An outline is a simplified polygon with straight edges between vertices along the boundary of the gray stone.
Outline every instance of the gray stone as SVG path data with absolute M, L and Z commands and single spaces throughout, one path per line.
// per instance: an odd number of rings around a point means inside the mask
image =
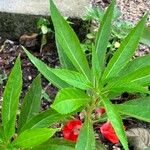
M 135 150 L 143 150 L 149 147 L 150 147 L 150 131 L 149 129 L 139 128 L 132 128 L 128 130 L 127 129 L 126 134 L 128 138 L 128 142 L 131 143 L 129 144 L 133 146 Z
M 50 13 L 49 8 L 49 0 L 0 0 L 0 37 L 11 39 L 17 39 L 23 34 L 31 34 L 35 32 L 37 32 L 37 28 L 36 24 L 39 18 L 42 16 L 49 18 Z M 57 6 L 64 16 L 67 16 L 73 18 L 79 18 L 83 15 L 84 15 L 86 11 L 86 7 L 90 6 L 90 0 L 54 0 Z M 75 22 L 75 24 L 77 23 L 79 22 Z M 83 26 L 81 23 L 81 27 Z
M 0 12 L 16 13 L 23 14 L 43 15 L 49 15 L 49 0 L 0 0 Z M 80 17 L 85 14 L 86 8 L 87 6 L 88 8 L 90 4 L 90 0 L 54 0 L 57 6 L 63 14 L 63 15 L 71 17 Z

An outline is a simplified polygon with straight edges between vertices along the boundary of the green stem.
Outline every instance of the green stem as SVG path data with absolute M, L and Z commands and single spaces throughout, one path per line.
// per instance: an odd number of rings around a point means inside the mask
M 0 144 L 0 150 L 2 147 L 3 150 L 7 150 L 7 146 L 3 144 Z
M 109 119 L 107 117 L 105 118 L 101 118 L 94 121 L 93 122 L 94 124 L 97 123 L 105 122 Z
M 91 117 L 91 115 L 95 107 L 96 102 L 97 98 L 97 95 L 96 97 L 94 93 L 92 97 L 92 101 L 91 106 L 90 104 L 87 108 L 86 115 L 87 113 L 87 118 L 90 119 Z

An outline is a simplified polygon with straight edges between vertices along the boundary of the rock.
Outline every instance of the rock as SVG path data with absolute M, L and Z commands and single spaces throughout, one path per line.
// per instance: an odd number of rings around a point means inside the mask
M 144 150 L 146 148 L 150 147 L 150 129 L 138 128 L 133 128 L 126 131 L 126 132 L 128 139 L 129 142 L 131 146 L 133 146 L 135 150 Z
M 50 14 L 49 7 L 49 0 L 4 0 L 0 0 L 0 37 L 4 38 L 13 39 L 13 40 L 18 39 L 21 35 L 26 34 L 38 33 L 37 32 L 37 22 L 42 15 L 45 18 L 49 19 Z M 54 1 L 59 9 L 62 13 L 63 15 L 72 18 L 79 18 L 83 15 L 84 15 L 86 11 L 86 7 L 90 7 L 90 0 L 54 0 Z M 77 20 L 74 21 L 78 24 Z M 81 24 L 80 23 L 82 29 L 82 22 Z
M 23 14 L 41 15 L 45 15 L 43 16 L 49 15 L 50 11 L 49 10 L 49 0 L 14 0 L 1 0 L 0 3 L 0 12 L 16 13 Z M 80 17 L 85 14 L 86 7 L 89 7 L 90 3 L 90 0 L 54 0 L 57 6 L 63 14 L 64 15 L 68 17 Z

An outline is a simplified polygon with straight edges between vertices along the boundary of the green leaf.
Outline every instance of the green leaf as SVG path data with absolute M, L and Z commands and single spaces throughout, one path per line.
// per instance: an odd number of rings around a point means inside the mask
M 84 106 L 90 101 L 89 97 L 84 93 L 86 92 L 73 88 L 64 88 L 66 89 L 61 89 L 57 95 L 54 102 L 51 107 L 57 111 L 58 112 L 62 114 L 65 114 L 70 113 L 76 110 L 82 106 Z
M 52 72 L 57 76 L 67 83 L 73 86 L 74 87 L 75 87 L 85 90 L 92 88 L 92 86 L 89 80 L 85 78 L 85 76 L 78 72 L 73 71 L 65 69 L 53 69 Z
M 69 59 L 65 53 L 63 49 L 57 40 L 56 38 L 56 44 L 59 57 L 60 63 L 62 68 L 72 70 L 76 70 L 73 65 L 71 61 Z
M 15 126 L 17 110 L 19 100 L 20 92 L 21 94 L 22 82 L 22 76 L 21 65 L 20 58 L 18 57 L 12 70 L 10 74 L 9 78 L 7 82 L 3 96 L 2 111 L 2 123 L 4 130 L 5 135 L 9 140 L 12 137 L 15 132 Z
M 112 93 L 111 92 L 117 93 L 121 93 L 120 94 L 124 92 L 134 93 L 132 92 L 137 93 L 137 92 L 141 93 L 145 93 L 150 94 L 150 92 L 147 87 L 144 87 L 138 84 L 134 83 L 124 83 L 122 84 L 116 84 L 110 88 L 107 88 L 107 87 L 103 89 L 104 94 L 105 93 L 110 93 L 108 92 Z
M 6 150 L 6 147 L 2 144 L 0 144 L 0 150 Z
M 21 111 L 19 119 L 19 131 L 23 126 L 26 122 L 27 122 L 34 116 L 39 113 L 40 110 L 41 100 L 42 89 L 41 84 L 41 77 L 39 74 L 32 83 L 30 88 L 24 99 L 23 105 Z
M 44 142 L 48 140 L 48 139 L 54 135 L 57 130 L 58 129 L 40 128 L 42 129 L 38 128 L 37 128 L 35 129 L 29 129 L 23 132 L 12 142 L 12 146 L 19 148 L 29 148 L 39 145 Z
M 100 68 L 99 67 L 99 61 L 98 54 L 97 56 L 94 46 L 92 49 L 92 71 L 94 80 L 97 81 L 99 81 Z M 94 83 L 96 84 L 98 83 L 96 82 Z M 97 86 L 99 85 L 95 85 Z
M 115 1 L 113 0 L 112 2 L 105 13 L 101 23 L 100 27 L 98 31 L 98 33 L 96 37 L 96 46 L 95 46 L 97 57 L 98 55 L 98 61 L 100 62 L 96 62 L 100 65 L 94 65 L 96 63 L 92 64 L 95 66 L 92 67 L 97 69 L 95 70 L 98 70 L 99 74 L 100 77 L 104 66 L 107 47 L 109 40 L 110 33 L 111 29 L 111 21 L 112 23 L 114 9 Z
M 147 45 L 150 46 L 150 27 L 145 27 L 144 32 L 143 30 L 143 35 L 142 35 L 140 43 L 141 41 L 142 43 Z
M 96 150 L 107 150 L 104 144 L 102 144 L 98 139 L 96 142 Z
M 146 66 L 146 67 L 141 68 L 135 71 L 130 73 L 123 77 L 119 79 L 117 79 L 119 80 L 113 83 L 117 85 L 116 86 L 121 84 L 124 83 L 131 83 L 135 84 L 133 83 L 138 84 L 144 86 L 149 86 L 150 84 L 150 66 Z
M 150 66 L 150 54 L 145 56 L 139 57 L 129 62 L 123 69 L 123 71 L 122 69 L 120 73 L 119 71 L 119 76 L 124 76 L 132 72 L 144 67 L 149 66 Z
M 117 110 L 117 108 L 115 108 L 115 107 L 111 102 L 109 99 L 104 96 L 102 97 L 101 98 L 107 113 L 109 120 L 110 120 L 113 127 L 116 133 L 116 134 L 120 140 L 120 141 L 122 144 L 124 149 L 126 150 L 130 149 L 128 147 L 126 134 L 125 133 L 122 121 L 120 116 Z
M 114 77 L 114 76 L 118 75 L 118 74 L 125 66 L 129 61 L 133 55 L 138 45 L 138 43 L 143 32 L 144 27 L 146 19 L 147 19 L 147 15 L 145 15 L 140 22 L 139 22 L 135 28 L 133 28 L 126 38 L 123 40 L 119 48 L 114 54 L 112 58 L 108 64 L 105 70 L 102 78 L 103 80 Z
M 76 144 L 76 148 L 74 149 L 79 150 L 94 150 L 96 149 L 95 144 L 95 137 L 92 123 L 91 119 L 86 118 L 86 119 L 80 131 L 80 133 Z
M 49 141 L 44 143 L 39 146 L 32 149 L 33 150 L 75 150 L 74 146 L 75 148 L 75 143 L 67 140 L 61 139 L 50 139 Z
M 131 100 L 122 104 L 116 105 L 117 108 L 121 114 L 124 114 L 132 117 L 135 118 L 149 122 L 150 122 L 150 97 L 144 97 L 146 98 L 142 98 Z
M 48 109 L 50 110 L 47 110 L 37 115 L 32 118 L 21 128 L 21 132 L 22 132 L 27 129 L 39 128 L 43 128 L 48 127 L 53 124 L 56 123 L 57 123 L 64 120 L 70 116 L 70 114 L 64 115 L 62 115 L 56 111 L 52 109 Z
M 44 63 L 35 57 L 23 47 L 24 50 L 27 55 L 31 61 L 37 68 L 46 79 L 51 82 L 57 87 L 60 88 L 64 88 L 69 86 L 68 84 L 63 81 L 55 75 L 53 74 L 51 70 L 52 68 L 49 67 Z
M 3 128 L 0 124 L 0 143 L 4 141 L 5 141 L 5 137 Z
M 43 97 L 47 102 L 51 102 L 52 100 L 50 98 L 48 93 L 44 90 L 42 90 L 41 100 Z
M 57 39 L 59 43 L 63 49 L 67 56 L 78 71 L 82 73 L 88 79 L 90 79 L 90 71 L 88 63 L 85 55 L 84 52 L 81 47 L 79 40 L 76 35 L 75 33 L 65 19 L 63 18 L 54 4 L 52 0 L 50 0 L 50 5 L 51 17 L 54 25 L 56 36 Z

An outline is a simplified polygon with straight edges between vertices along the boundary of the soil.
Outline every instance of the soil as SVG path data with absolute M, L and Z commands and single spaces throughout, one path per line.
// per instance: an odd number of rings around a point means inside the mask
M 37 76 L 39 72 L 37 70 L 29 60 L 25 54 L 21 46 L 18 42 L 11 41 L 7 40 L 4 44 L 2 47 L 0 54 L 0 66 L 1 74 L 8 77 L 9 74 L 14 64 L 16 58 L 20 53 L 22 63 L 23 81 L 23 88 L 22 90 L 23 92 L 21 96 L 21 100 L 23 98 L 27 90 L 33 79 Z M 55 48 L 54 43 L 48 43 L 44 48 L 42 53 L 39 52 L 39 49 L 35 43 L 34 47 L 35 45 L 35 49 L 33 46 L 29 48 L 32 53 L 37 57 L 42 60 L 48 65 L 52 67 L 58 66 L 59 64 L 57 53 Z M 53 100 L 55 96 L 57 90 L 54 86 L 49 84 L 49 83 L 46 79 L 42 77 L 42 85 L 43 89 L 45 89 L 48 94 L 50 98 L 50 101 L 43 99 L 42 105 L 42 109 L 45 109 L 49 107 L 51 100 Z M 6 84 L 7 79 L 7 77 L 5 81 L 4 79 L 0 87 L 0 97 L 2 97 L 2 93 L 4 89 L 4 85 Z
M 23 81 L 23 90 L 21 97 L 21 102 L 28 88 L 32 81 L 38 74 L 39 73 L 32 63 L 29 60 L 25 54 L 20 44 L 22 44 L 26 47 L 27 47 L 30 52 L 34 54 L 33 55 L 37 57 L 43 61 L 49 66 L 54 67 L 59 66 L 58 53 L 57 55 L 56 47 L 54 41 L 54 36 L 48 38 L 50 38 L 48 43 L 43 47 L 42 53 L 40 53 L 40 38 L 37 34 L 32 34 L 29 38 L 27 35 L 23 35 L 20 39 L 21 40 L 14 41 L 10 40 L 6 40 L 2 38 L 0 38 L 0 48 L 1 46 L 0 53 L 0 81 L 2 77 L 3 78 L 6 78 L 0 82 L 0 103 L 2 100 L 2 94 L 4 90 L 4 86 L 6 85 L 7 78 L 14 64 L 16 58 L 20 53 L 22 63 Z M 49 96 L 49 101 L 42 97 L 42 105 L 41 110 L 46 110 L 50 105 L 54 99 L 55 96 L 58 90 L 43 77 L 42 78 L 42 86 L 45 91 Z M 128 119 L 130 118 L 124 120 L 124 124 L 128 130 L 129 129 L 135 127 L 150 128 L 150 124 L 142 121 L 137 120 L 132 118 Z M 109 142 L 103 137 L 99 134 L 99 130 L 97 130 L 98 139 L 100 138 L 102 141 L 106 146 L 108 150 L 118 150 L 123 149 L 121 145 L 117 144 L 115 145 Z M 116 1 L 124 14 L 124 11 L 130 11 L 132 10 L 127 8 L 132 6 L 130 6 L 127 2 L 135 3 L 137 6 L 137 0 L 136 2 L 132 1 L 128 1 L 124 0 L 120 1 Z M 138 56 L 145 55 L 145 54 L 150 53 L 150 47 L 148 47 L 144 45 L 140 45 L 138 52 L 134 55 Z M 103 2 L 98 0 L 97 1 L 95 0 L 94 3 L 98 3 L 100 5 L 104 7 L 108 7 L 109 0 L 103 0 Z M 121 102 L 128 99 L 132 95 L 129 95 L 126 93 L 119 98 Z M 139 14 L 135 17 L 136 12 L 131 19 L 124 15 L 122 17 L 128 20 L 129 18 L 129 20 L 133 21 L 134 17 L 139 19 L 141 15 Z M 144 11 L 150 6 L 149 2 L 145 0 L 144 7 Z M 83 38 L 85 33 L 81 35 L 81 40 L 85 39 Z M 131 13 L 127 13 L 130 17 L 132 16 Z M 131 145 L 130 150 L 134 149 Z M 125 5 L 126 9 L 122 6 Z M 141 14 L 143 14 L 143 11 L 141 11 Z M 135 96 L 133 95 L 132 99 Z

